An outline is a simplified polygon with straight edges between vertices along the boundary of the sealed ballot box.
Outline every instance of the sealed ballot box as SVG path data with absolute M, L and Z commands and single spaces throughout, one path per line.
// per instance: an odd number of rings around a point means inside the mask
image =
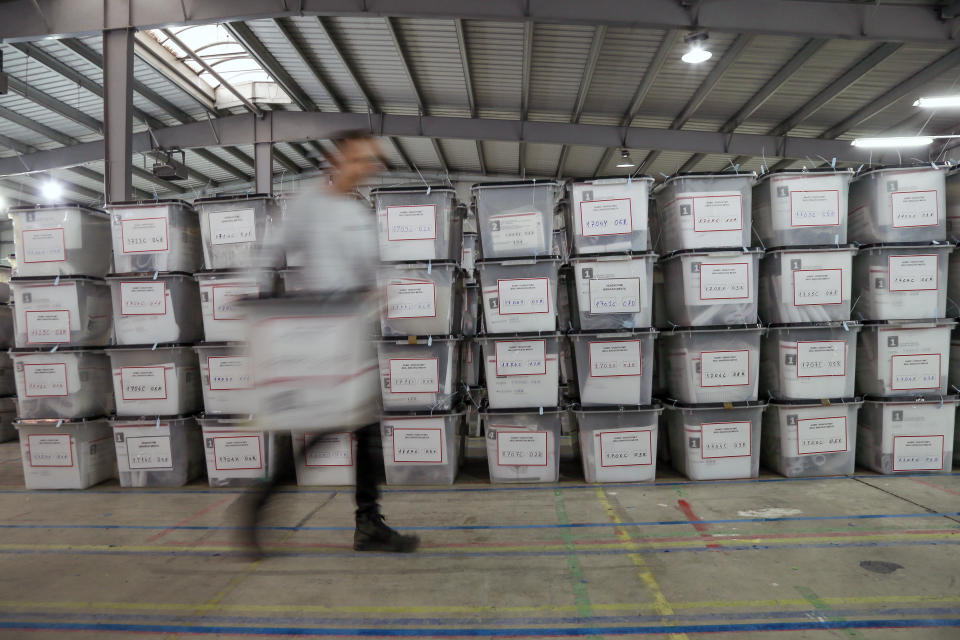
M 149 346 L 117 346 L 106 350 L 111 362 L 114 394 L 116 402 L 116 412 L 118 416 L 166 415 L 180 415 L 193 414 L 202 408 L 202 395 L 197 356 L 190 345 L 167 344 Z
M 582 330 L 619 329 L 648 327 L 652 325 L 652 309 L 653 265 L 657 258 L 656 254 L 650 252 L 638 254 L 595 255 L 588 257 L 573 258 L 571 262 L 575 281 L 577 309 L 576 326 Z
M 660 404 L 644 406 L 630 406 L 583 408 L 574 408 L 572 412 L 575 417 L 579 432 L 579 441 L 584 473 L 587 482 L 647 482 L 655 480 L 658 442 L 658 418 L 663 409 Z
M 852 321 L 839 322 L 769 325 L 764 329 L 761 353 L 760 379 L 761 395 L 784 400 L 842 397 L 853 397 L 855 390 L 855 377 L 857 357 L 857 338 L 862 324 Z
M 284 259 L 281 252 L 275 255 L 271 264 L 262 264 L 265 254 L 262 249 L 278 231 L 280 211 L 272 197 L 265 194 L 250 194 L 241 196 L 222 196 L 195 199 L 194 203 L 199 215 L 205 269 L 243 269 L 256 265 L 282 268 Z
M 248 298 L 273 297 L 278 291 L 278 280 L 276 271 L 264 269 L 238 270 L 229 269 L 196 273 L 195 277 L 199 286 L 200 303 L 205 341 L 211 342 L 221 342 L 242 341 L 247 339 L 246 315 L 238 302 Z
M 430 335 L 448 335 L 453 334 L 459 309 L 455 302 L 461 279 L 458 265 L 453 262 L 436 263 L 432 262 L 417 263 L 401 263 L 382 266 L 378 272 L 378 282 L 383 294 L 384 308 L 381 314 L 381 331 L 384 336 Z
M 490 259 L 543 256 L 552 252 L 555 208 L 561 193 L 561 184 L 555 181 L 524 180 L 520 181 L 477 184 L 472 187 L 472 193 L 476 201 L 477 221 L 484 257 Z
M 118 344 L 127 345 L 161 342 L 195 342 L 203 337 L 203 327 L 198 286 L 193 276 L 187 273 L 144 274 L 139 273 L 109 275 L 107 280 L 111 288 L 114 330 Z
M 26 419 L 62 418 L 70 419 L 89 418 L 112 414 L 114 409 L 114 398 L 109 357 L 101 350 L 74 348 L 64 348 L 55 351 L 11 350 L 18 403 L 19 418 Z
M 457 390 L 458 339 L 451 337 L 418 337 L 412 336 L 405 339 L 382 339 L 377 344 L 381 381 L 382 405 L 385 411 L 450 410 Z
M 949 257 L 954 248 L 950 243 L 898 243 L 894 244 L 862 246 L 854 260 L 854 295 L 858 297 L 857 313 L 865 318 L 873 320 L 897 320 L 946 317 L 947 311 L 947 290 Z
M 429 186 L 373 188 L 370 194 L 377 214 L 380 257 L 382 261 L 442 260 L 454 260 L 460 258 L 457 254 L 462 222 L 456 212 L 456 193 L 453 188 L 440 185 Z
M 768 403 L 762 401 L 686 404 L 665 400 L 671 462 L 676 470 L 692 480 L 708 480 L 754 478 L 759 474 L 762 414 Z
M 660 249 L 664 253 L 683 250 L 713 248 L 741 248 L 751 246 L 751 208 L 752 190 L 755 173 L 694 173 L 672 176 L 654 190 L 657 201 L 657 227 Z
M 487 458 L 491 483 L 542 483 L 557 482 L 559 475 L 560 441 L 562 409 L 543 409 L 538 411 L 494 410 L 480 411 L 485 432 Z
M 22 277 L 36 277 L 66 275 L 82 275 L 101 277 L 109 271 L 111 262 L 110 218 L 105 212 L 81 205 L 69 204 L 58 204 L 9 208 L 8 215 L 13 224 L 16 264 L 16 275 Z
M 758 399 L 758 393 L 761 329 L 758 325 L 735 327 L 704 327 L 676 329 L 664 331 L 659 335 L 667 372 L 668 396 L 684 403 L 740 402 Z
M 198 357 L 204 412 L 212 416 L 235 414 L 253 414 L 256 410 L 255 396 L 251 393 L 253 385 L 246 343 L 204 343 L 193 347 Z
M 651 403 L 654 361 L 654 344 L 658 334 L 654 329 L 645 329 L 616 332 L 570 332 L 567 337 L 573 345 L 580 402 L 585 407 L 593 407 L 601 405 L 647 405 Z
M 106 208 L 111 217 L 114 270 L 120 273 L 149 272 L 183 272 L 192 273 L 202 268 L 203 258 L 199 219 L 196 211 L 185 201 L 173 199 L 121 202 L 108 204 Z
M 534 260 L 510 260 L 506 261 L 486 260 L 477 263 L 481 285 L 483 314 L 485 331 L 491 334 L 556 330 L 557 325 L 559 257 L 552 257 Z
M 204 462 L 204 452 L 201 430 L 194 417 L 182 416 L 146 416 L 134 418 L 115 418 L 110 421 L 113 431 L 119 480 L 122 487 L 173 487 L 182 486 L 203 474 Z
M 763 246 L 772 247 L 843 244 L 847 243 L 847 224 L 849 185 L 853 174 L 852 169 L 819 169 L 789 170 L 777 171 L 761 175 L 753 189 L 753 229 Z
M 858 411 L 862 403 L 858 398 L 835 398 L 814 401 L 808 400 L 771 400 L 764 414 L 761 451 L 762 461 L 766 466 L 787 477 L 809 477 L 843 475 L 853 475 L 856 459 L 857 423 Z
M 838 320 L 849 320 L 851 315 L 852 263 L 857 250 L 854 246 L 835 246 L 831 247 L 787 247 L 767 250 L 760 262 L 759 317 L 766 323 L 782 323 L 820 322 Z
M 413 412 L 384 414 L 381 418 L 381 434 L 387 484 L 453 484 L 459 467 L 463 423 L 465 412 L 461 410 L 449 413 Z
M 288 435 L 259 430 L 249 416 L 216 416 L 202 415 L 196 419 L 202 430 L 208 483 L 213 487 L 253 486 L 269 479 L 277 472 L 279 461 L 290 455 L 290 441 Z
M 476 339 L 483 347 L 485 376 L 489 402 L 492 409 L 552 407 L 557 405 L 559 393 L 559 333 L 544 334 L 517 334 L 510 336 L 483 336 Z
M 16 278 L 10 282 L 14 306 L 14 343 L 17 348 L 49 348 L 53 346 L 105 346 L 110 342 L 112 331 L 112 306 L 109 286 L 101 279 L 78 276 L 48 278 Z
M 649 193 L 654 179 L 648 176 L 581 178 L 573 180 L 568 187 L 570 208 L 569 231 L 573 241 L 573 251 L 578 255 L 614 252 L 643 251 L 648 250 L 648 217 Z
M 863 172 L 850 184 L 849 205 L 848 237 L 850 241 L 865 244 L 900 242 L 946 241 L 946 212 L 945 181 L 946 167 L 927 164 L 914 167 L 882 167 Z
M 115 460 L 110 426 L 105 418 L 70 420 L 55 419 L 45 420 L 18 420 L 15 426 L 19 432 L 24 480 L 27 489 L 84 489 L 114 477 Z
M 857 448 L 857 463 L 881 474 L 929 472 L 934 473 L 950 473 L 952 468 L 956 409 L 959 398 L 955 395 L 945 396 L 920 396 L 909 398 L 870 398 L 865 401 L 860 414 Z
M 951 332 L 956 325 L 956 319 L 944 319 L 927 322 L 894 322 L 880 321 L 864 323 L 858 336 L 856 386 L 858 395 L 883 396 L 914 396 L 920 394 L 947 394 Z
M 291 433 L 297 482 L 298 486 L 347 486 L 355 484 L 358 443 L 354 434 L 350 432 L 334 432 L 314 433 L 299 431 Z
M 658 326 L 706 326 L 744 324 L 754 324 L 757 320 L 757 314 L 759 259 L 763 252 L 759 248 L 733 251 L 702 251 L 698 250 L 678 252 L 662 257 L 659 262 L 663 280 L 661 287 L 662 313 L 658 310 Z

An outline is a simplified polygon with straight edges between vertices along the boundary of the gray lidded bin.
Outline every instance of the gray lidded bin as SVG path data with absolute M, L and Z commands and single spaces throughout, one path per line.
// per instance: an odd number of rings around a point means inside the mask
M 11 286 L 14 302 L 14 345 L 18 348 L 46 348 L 54 345 L 67 346 L 105 346 L 110 342 L 112 335 L 112 306 L 109 286 L 103 280 L 81 276 L 71 276 L 59 278 L 32 278 L 11 280 Z
M 660 334 L 661 348 L 666 359 L 668 396 L 682 403 L 740 402 L 756 400 L 758 396 L 761 327 L 757 326 L 747 327 L 717 327 L 689 328 L 664 331 Z
M 860 174 L 850 185 L 849 202 L 848 239 L 853 242 L 864 244 L 899 242 L 924 242 L 946 240 L 945 168 L 934 168 L 929 165 L 914 167 L 894 167 L 873 169 Z
M 851 311 L 852 265 L 857 249 L 851 245 L 827 247 L 767 249 L 760 263 L 759 316 L 765 323 L 800 323 L 850 320 Z
M 204 412 L 212 416 L 234 415 L 238 414 L 249 415 L 256 412 L 256 396 L 252 393 L 253 383 L 246 345 L 242 343 L 212 343 L 208 342 L 192 347 L 198 357 Z
M 120 273 L 176 271 L 192 273 L 201 269 L 203 265 L 203 254 L 199 220 L 196 212 L 191 205 L 181 200 L 170 199 L 164 200 L 124 202 L 110 204 L 105 207 L 112 217 L 112 235 L 114 271 Z
M 764 414 L 762 433 L 761 455 L 764 465 L 787 477 L 815 477 L 853 474 L 856 460 L 857 415 L 862 402 L 856 398 L 835 398 L 825 402 L 805 400 L 771 400 Z
M 69 204 L 12 207 L 7 214 L 13 222 L 16 262 L 15 275 L 22 277 L 39 277 L 65 275 L 82 275 L 101 277 L 110 271 L 111 257 L 110 219 L 106 212 L 81 205 Z
M 858 347 L 856 385 L 858 395 L 883 396 L 912 396 L 918 394 L 947 394 L 951 331 L 956 325 L 956 319 L 943 319 L 928 322 L 895 322 L 880 321 L 864 323 L 858 336 Z
M 555 207 L 561 192 L 561 185 L 555 181 L 521 181 L 475 184 L 471 190 L 476 200 L 478 224 L 484 258 L 491 259 L 542 256 L 551 254 L 552 250 Z
M 752 172 L 743 174 L 731 173 L 727 174 L 701 173 L 682 174 L 669 178 L 655 189 L 654 193 L 657 199 L 657 231 L 659 235 L 659 251 L 666 253 L 683 250 L 714 248 L 741 248 L 751 246 L 751 211 L 752 187 L 756 174 Z
M 24 419 L 64 418 L 68 419 L 87 418 L 111 414 L 114 409 L 114 400 L 109 359 L 103 351 L 79 348 L 63 348 L 55 351 L 16 350 L 9 352 L 14 364 L 19 417 Z
M 670 459 L 675 469 L 692 480 L 709 480 L 754 478 L 759 475 L 762 415 L 767 403 L 762 401 L 734 403 L 686 404 L 671 401 L 665 405 L 669 432 Z
M 458 339 L 453 337 L 431 337 L 423 338 L 411 337 L 403 339 L 381 339 L 377 344 L 381 384 L 382 406 L 385 411 L 413 411 L 422 410 L 447 411 L 452 408 L 458 381 Z
M 17 415 L 17 400 L 15 396 L 13 397 L 0 397 L 0 442 L 5 442 L 17 439 L 17 431 L 14 425 Z
M 559 333 L 544 334 L 516 334 L 512 336 L 484 336 L 475 338 L 483 346 L 484 370 L 490 409 L 507 409 L 557 406 L 559 393 Z
M 249 297 L 273 297 L 277 290 L 277 271 L 263 269 L 261 270 L 226 270 L 202 272 L 195 274 L 199 288 L 204 337 L 207 342 L 219 342 L 240 341 L 246 339 L 246 312 L 237 304 L 238 300 Z
M 203 473 L 205 461 L 202 432 L 194 417 L 184 416 L 133 417 L 110 419 L 114 433 L 119 481 L 122 487 L 177 487 L 185 485 Z
M 950 473 L 954 454 L 955 420 L 958 396 L 923 396 L 907 398 L 870 398 L 865 400 L 859 418 L 857 449 L 857 463 L 879 473 L 886 474 L 927 472 L 938 473 Z
M 279 211 L 272 197 L 264 194 L 252 194 L 248 196 L 217 197 L 196 199 L 194 203 L 198 210 L 203 244 L 204 267 L 208 270 L 221 269 L 241 269 L 256 265 L 282 268 L 284 260 L 282 254 L 274 255 L 272 264 L 260 264 L 264 257 L 262 248 L 274 234 L 279 233 Z
M 947 317 L 947 288 L 949 255 L 954 249 L 953 245 L 940 243 L 916 243 L 917 244 L 870 245 L 861 247 L 854 261 L 854 280 L 853 295 L 859 298 L 856 309 L 857 317 L 873 320 L 903 320 Z
M 761 352 L 760 379 L 760 394 L 783 400 L 815 399 L 853 396 L 857 357 L 857 338 L 861 325 L 857 321 L 780 325 L 771 325 L 765 329 Z
M 380 317 L 381 331 L 383 336 L 436 335 L 453 335 L 458 312 L 455 295 L 459 287 L 459 267 L 453 262 L 439 263 L 408 263 L 383 265 L 378 272 L 378 282 L 383 292 L 385 305 Z
M 614 252 L 643 251 L 648 250 L 648 218 L 649 192 L 654 179 L 648 176 L 637 177 L 587 178 L 576 179 L 569 184 L 569 227 L 574 253 L 578 255 Z
M 118 345 L 125 345 L 179 342 L 196 342 L 204 336 L 199 291 L 197 282 L 192 275 L 183 273 L 146 274 L 114 274 L 106 278 L 111 288 L 114 330 Z
M 84 489 L 114 477 L 115 459 L 112 434 L 107 418 L 69 420 L 58 419 L 40 420 L 19 420 L 14 424 L 20 435 L 20 446 L 25 485 L 26 489 Z
M 166 416 L 191 414 L 200 410 L 202 406 L 201 390 L 197 356 L 192 347 L 184 345 L 164 345 L 160 346 L 117 346 L 106 350 L 110 357 L 113 374 L 113 385 L 116 404 L 116 415 L 123 416 L 162 415 Z
M 675 253 L 661 258 L 659 262 L 664 279 L 663 292 L 663 326 L 706 326 L 744 324 L 754 324 L 757 320 L 757 287 L 759 258 L 762 253 L 761 249 L 749 249 L 745 251 L 687 251 Z
M 202 428 L 207 476 L 210 487 L 233 487 L 254 486 L 271 478 L 277 471 L 279 463 L 291 454 L 288 434 L 257 430 L 247 416 L 210 416 L 202 413 L 196 420 Z
M 852 170 L 827 168 L 819 170 L 787 170 L 761 175 L 753 189 L 753 230 L 764 247 L 777 247 L 811 245 L 845 244 L 847 240 L 847 221 L 849 184 L 853 174 Z
M 460 466 L 460 456 L 464 411 L 460 410 L 452 413 L 414 413 L 384 414 L 381 418 L 381 433 L 386 479 L 388 485 L 410 485 L 453 484 Z
M 559 258 L 552 257 L 547 259 L 513 260 L 503 261 L 485 260 L 478 263 L 485 331 L 490 334 L 542 331 L 555 331 L 557 327 L 558 285 Z
M 581 409 L 573 409 L 579 431 L 580 452 L 586 481 L 590 483 L 605 482 L 650 482 L 655 479 L 657 459 L 658 435 L 658 418 L 663 409 L 659 404 L 644 406 L 628 406 Z
M 580 401 L 585 408 L 603 405 L 648 405 L 651 401 L 655 354 L 654 347 L 657 332 L 653 329 L 618 332 L 574 332 L 567 334 L 574 349 Z
M 557 482 L 559 475 L 561 424 L 561 408 L 542 411 L 481 411 L 481 419 L 484 424 L 489 475 L 491 483 L 544 483 Z
M 459 237 L 461 225 L 455 210 L 456 191 L 452 188 L 440 186 L 373 188 L 370 193 L 377 214 L 380 258 L 384 261 L 459 260 Z
M 623 329 L 648 327 L 652 325 L 653 265 L 657 258 L 656 254 L 650 252 L 641 254 L 601 255 L 573 258 L 571 261 L 575 280 L 576 300 L 578 313 L 576 317 L 577 328 L 584 330 Z

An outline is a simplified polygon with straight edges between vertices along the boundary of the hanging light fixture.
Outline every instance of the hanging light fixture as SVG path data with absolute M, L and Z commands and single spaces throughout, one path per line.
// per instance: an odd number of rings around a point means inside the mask
M 62 194 L 62 188 L 60 184 L 53 180 L 49 180 L 42 185 L 41 192 L 44 198 L 49 202 L 55 202 L 59 200 Z
M 689 45 L 689 49 L 681 58 L 682 61 L 689 64 L 697 64 L 702 63 L 708 60 L 712 57 L 712 53 L 704 47 L 709 35 L 705 32 L 697 32 L 686 35 L 684 39 L 685 43 Z
M 633 162 L 628 150 L 625 148 L 621 148 L 621 157 L 619 161 L 616 166 L 618 168 L 631 168 L 637 165 Z

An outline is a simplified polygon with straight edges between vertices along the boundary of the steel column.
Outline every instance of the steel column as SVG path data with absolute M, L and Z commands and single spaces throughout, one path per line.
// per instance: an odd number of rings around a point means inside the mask
M 129 200 L 132 196 L 132 169 L 131 162 L 133 154 L 132 135 L 132 115 L 134 40 L 134 30 L 129 28 L 106 30 L 103 35 L 104 67 L 104 111 L 105 193 L 107 202 Z M 108 12 L 117 11 L 116 19 L 129 18 L 129 5 L 125 2 L 108 2 L 105 7 Z

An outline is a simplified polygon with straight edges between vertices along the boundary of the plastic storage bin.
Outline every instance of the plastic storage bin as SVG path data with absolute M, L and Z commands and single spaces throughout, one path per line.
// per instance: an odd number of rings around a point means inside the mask
M 666 324 L 660 326 L 705 326 L 735 324 L 754 324 L 757 320 L 757 283 L 759 259 L 762 251 L 758 249 L 750 249 L 746 251 L 691 251 L 672 254 L 661 259 L 660 264 L 664 280 L 663 291 L 663 313 Z
M 496 409 L 542 407 L 554 407 L 558 404 L 559 384 L 559 333 L 547 334 L 531 334 L 508 336 L 485 336 L 476 338 L 483 348 L 485 367 L 485 375 L 490 408 Z
M 173 487 L 182 486 L 203 474 L 204 460 L 204 450 L 201 430 L 193 417 L 168 416 L 164 417 L 116 418 L 109 421 L 113 429 L 119 479 L 121 487 Z
M 574 350 L 580 401 L 585 408 L 601 405 L 649 405 L 651 400 L 654 360 L 654 342 L 658 333 L 654 330 L 648 329 L 611 333 L 577 332 L 568 334 Z
M 194 201 L 199 213 L 205 269 L 243 269 L 254 265 L 266 267 L 282 267 L 284 260 L 282 254 L 278 252 L 272 264 L 263 264 L 264 256 L 261 248 L 277 230 L 279 214 L 272 197 L 264 194 L 253 194 L 246 196 L 201 198 Z
M 487 411 L 479 413 L 485 429 L 487 458 L 491 483 L 532 483 L 557 482 L 559 475 L 559 462 L 561 427 L 561 410 L 544 411 L 541 415 L 538 411 Z
M 575 255 L 600 253 L 632 251 L 646 251 L 648 247 L 648 214 L 649 192 L 654 179 L 645 175 L 640 177 L 586 178 L 576 179 L 569 185 L 570 213 L 571 217 L 569 227 Z
M 864 323 L 858 337 L 858 349 L 856 383 L 858 395 L 888 396 L 947 393 L 951 332 L 956 323 L 952 318 L 929 322 L 893 323 L 884 321 Z
M 771 325 L 765 329 L 761 352 L 760 380 L 761 394 L 783 400 L 852 397 L 856 391 L 854 385 L 857 357 L 857 337 L 861 325 L 857 322 L 812 323 L 803 325 Z
M 476 200 L 478 224 L 484 258 L 493 259 L 547 255 L 551 253 L 552 248 L 555 206 L 560 194 L 560 183 L 553 181 L 543 181 L 530 180 L 523 181 L 477 184 L 472 187 L 472 193 Z
M 408 263 L 385 266 L 378 272 L 378 279 L 385 296 L 385 308 L 381 316 L 381 331 L 384 336 L 432 335 L 451 335 L 454 331 L 457 310 L 455 294 L 458 288 L 459 268 L 454 262 L 440 263 Z
M 658 404 L 650 406 L 635 406 L 580 409 L 573 410 L 579 430 L 579 445 L 586 482 L 646 482 L 655 480 L 658 440 L 658 419 L 663 408 Z
M 844 247 L 790 248 L 767 250 L 760 262 L 759 316 L 765 323 L 797 323 L 850 320 L 851 303 L 852 263 L 857 250 L 853 245 Z
M 15 346 L 19 348 L 61 346 L 105 346 L 110 342 L 112 325 L 111 297 L 108 285 L 102 280 L 77 276 L 59 278 L 17 279 L 10 282 L 15 304 L 14 310 Z
M 806 400 L 787 401 L 783 400 L 770 401 L 764 415 L 761 454 L 764 465 L 787 477 L 815 477 L 853 474 L 856 460 L 857 414 L 862 402 L 855 398 L 830 399 L 828 404 Z
M 916 167 L 900 167 L 880 168 L 863 172 L 850 184 L 848 235 L 850 241 L 866 244 L 897 242 L 924 242 L 932 240 L 942 241 L 946 239 L 945 211 L 945 170 L 925 165 Z
M 487 333 L 505 333 L 543 331 L 555 331 L 557 326 L 557 306 L 559 258 L 534 260 L 494 261 L 485 260 L 478 263 L 479 273 L 482 290 L 482 304 L 484 312 L 484 326 Z
M 684 403 L 739 402 L 757 399 L 761 328 L 753 327 L 690 328 L 665 331 L 660 334 L 661 346 L 666 356 L 668 394 L 672 398 Z
M 14 324 L 13 319 L 14 309 L 13 305 L 0 303 L 0 348 L 8 348 L 13 346 L 14 338 Z
M 381 383 L 382 406 L 385 411 L 410 411 L 423 410 L 446 411 L 451 409 L 457 389 L 458 375 L 458 338 L 420 338 L 412 337 L 403 340 L 387 339 L 379 341 L 377 345 Z
M 665 253 L 681 250 L 713 248 L 741 248 L 751 246 L 751 204 L 752 190 L 755 174 L 751 172 L 742 174 L 727 174 L 695 173 L 678 175 L 670 178 L 656 188 L 657 208 L 660 251 Z
M 106 205 L 112 219 L 112 237 L 114 270 L 119 273 L 150 272 L 160 271 L 192 273 L 201 269 L 203 264 L 202 245 L 198 215 L 192 206 L 181 200 L 170 199 L 150 201 L 122 202 Z
M 205 339 L 210 342 L 242 341 L 246 339 L 246 313 L 236 302 L 241 299 L 249 297 L 273 297 L 277 290 L 276 272 L 271 270 L 242 271 L 238 270 L 222 270 L 195 274 L 199 286 L 200 302 Z
M 252 414 L 256 411 L 256 398 L 251 392 L 253 384 L 246 344 L 240 343 L 206 343 L 192 347 L 198 356 L 204 412 L 211 415 Z
M 305 433 L 301 431 L 292 433 L 293 451 L 298 486 L 345 486 L 354 485 L 356 476 L 357 441 L 353 433 Z M 308 443 L 312 443 L 308 449 Z
M 192 275 L 183 273 L 167 273 L 162 275 L 146 274 L 118 274 L 107 278 L 111 288 L 114 329 L 117 343 L 122 345 L 151 344 L 158 342 L 194 342 L 203 338 L 203 327 L 198 286 Z
M 25 485 L 26 489 L 84 489 L 114 477 L 114 455 L 111 429 L 105 417 L 92 420 L 21 420 L 14 424 L 20 435 L 20 445 Z
M 110 357 L 117 416 L 147 416 L 191 414 L 201 409 L 201 391 L 197 357 L 191 346 L 173 345 L 163 345 L 156 347 L 114 347 L 106 350 Z
M 670 457 L 673 467 L 691 480 L 707 480 L 755 478 L 759 473 L 762 415 L 767 402 L 755 402 L 696 404 L 666 403 L 669 434 Z
M 235 487 L 256 485 L 269 479 L 277 470 L 279 457 L 290 455 L 289 437 L 284 434 L 256 430 L 247 417 L 218 417 L 202 416 L 196 419 L 202 430 L 207 477 L 210 487 Z
M 631 255 L 599 255 L 586 258 L 573 258 L 571 262 L 575 279 L 577 307 L 577 327 L 582 330 L 612 329 L 648 327 L 652 325 L 652 272 L 657 256 L 651 252 Z
M 36 277 L 66 275 L 84 275 L 101 277 L 110 271 L 111 259 L 110 217 L 102 211 L 81 205 L 61 204 L 11 208 L 7 213 L 13 222 L 16 262 L 16 275 L 22 277 Z
M 778 171 L 762 175 L 753 189 L 752 203 L 754 232 L 764 247 L 811 245 L 845 244 L 847 239 L 848 191 L 853 172 L 849 169 L 838 170 L 827 168 L 799 171 Z
M 389 187 L 372 189 L 370 193 L 377 214 L 380 257 L 382 261 L 458 260 L 460 224 L 455 212 L 456 191 L 452 188 L 441 186 L 418 187 Z
M 881 474 L 929 472 L 940 473 L 951 473 L 952 466 L 957 396 L 924 396 L 907 399 L 899 398 L 873 398 L 865 400 L 860 414 L 857 447 L 857 463 Z
M 947 286 L 949 254 L 953 251 L 953 246 L 948 244 L 876 245 L 861 247 L 854 261 L 854 295 L 860 298 L 855 312 L 864 318 L 878 320 L 933 318 L 945 317 L 947 312 Z
M 55 352 L 43 351 L 12 351 L 11 355 L 14 365 L 20 419 L 65 418 L 69 419 L 93 417 L 111 414 L 114 408 L 113 390 L 110 381 L 111 373 L 109 360 L 103 351 L 71 348 L 64 348 Z
M 387 484 L 453 484 L 460 465 L 460 443 L 464 414 L 463 410 L 452 413 L 419 413 L 387 414 L 381 417 L 381 435 Z

